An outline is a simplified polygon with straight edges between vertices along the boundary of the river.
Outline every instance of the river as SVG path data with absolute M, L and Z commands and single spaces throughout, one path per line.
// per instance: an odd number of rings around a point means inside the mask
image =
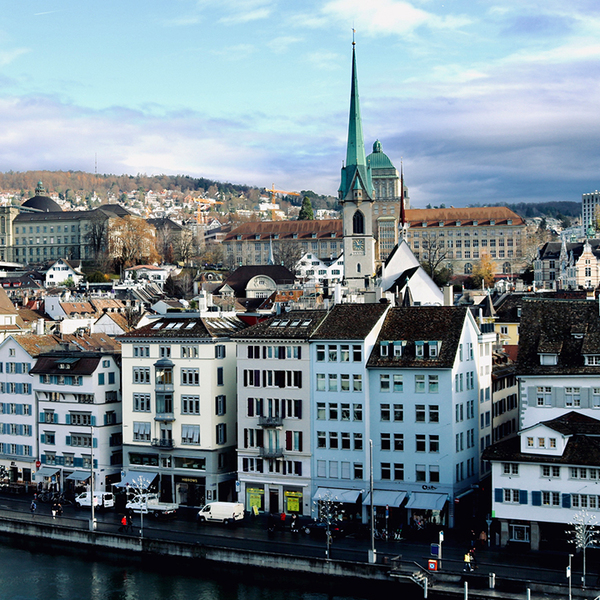
M 146 569 L 139 566 L 90 560 L 76 556 L 31 551 L 10 547 L 6 541 L 0 544 L 0 596 L 2 600 L 334 600 L 363 600 L 371 595 L 359 596 L 347 596 L 263 585 L 251 585 L 230 577 L 215 579 L 160 572 L 157 568 Z M 404 592 L 402 597 L 406 600 L 411 600 L 413 596 Z

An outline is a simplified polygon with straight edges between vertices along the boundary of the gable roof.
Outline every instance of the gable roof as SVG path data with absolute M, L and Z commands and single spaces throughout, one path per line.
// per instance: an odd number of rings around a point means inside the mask
M 328 313 L 324 310 L 298 310 L 281 314 L 268 319 L 250 327 L 239 333 L 234 336 L 237 339 L 289 339 L 304 340 L 308 339 L 319 326 Z
M 596 366 L 585 365 L 585 354 L 600 354 L 600 320 L 597 303 L 587 300 L 540 299 L 524 298 L 519 333 L 519 351 L 517 365 L 517 375 L 569 375 L 600 374 L 600 365 Z M 557 365 L 540 365 L 540 353 L 557 354 Z
M 374 304 L 359 304 L 345 303 L 335 305 L 331 310 L 313 335 L 311 339 L 320 340 L 336 339 L 345 340 L 362 340 L 368 335 L 381 317 L 389 308 L 389 304 L 382 303 Z
M 368 362 L 368 367 L 427 367 L 452 368 L 456 357 L 459 342 L 468 310 L 466 307 L 433 306 L 394 307 L 388 312 Z M 434 341 L 441 342 L 437 356 L 418 358 L 415 352 L 415 342 Z M 387 356 L 381 356 L 380 345 L 382 341 L 401 341 L 406 342 L 400 357 L 393 356 L 393 352 L 389 352 Z
M 328 238 L 342 239 L 343 235 L 342 219 L 330 219 L 328 220 L 271 221 L 249 222 L 240 225 L 227 234 L 223 242 L 236 241 L 239 235 L 242 240 L 253 240 L 258 239 L 267 241 L 272 237 L 278 235 L 280 240 L 285 239 L 313 239 L 313 233 L 317 239 Z
M 454 226 L 458 221 L 463 226 L 474 226 L 476 221 L 478 227 L 491 226 L 492 220 L 495 226 L 508 225 L 508 220 L 514 226 L 525 224 L 523 219 L 509 208 L 501 206 L 494 207 L 483 207 L 424 209 L 409 209 L 405 210 L 407 221 L 411 228 L 418 229 L 423 228 L 423 223 L 427 224 L 424 228 L 438 228 L 442 226 Z
M 245 297 L 247 285 L 252 278 L 263 275 L 271 278 L 278 285 L 290 285 L 294 283 L 295 277 L 293 273 L 285 267 L 280 265 L 249 265 L 239 267 L 225 279 L 222 285 L 217 288 L 214 293 L 218 294 L 220 290 L 228 286 L 233 290 L 236 297 Z

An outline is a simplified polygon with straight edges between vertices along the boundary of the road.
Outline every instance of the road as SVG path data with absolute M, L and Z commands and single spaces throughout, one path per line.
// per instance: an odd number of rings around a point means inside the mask
M 326 540 L 287 530 L 268 533 L 266 526 L 266 519 L 261 516 L 248 518 L 240 525 L 233 527 L 212 523 L 198 525 L 194 522 L 178 517 L 164 520 L 145 515 L 143 519 L 143 536 L 147 538 L 171 540 L 258 551 L 275 552 L 292 556 L 317 557 L 326 558 Z M 568 553 L 533 552 L 515 549 L 483 548 L 477 550 L 476 574 L 483 575 L 495 573 L 497 577 L 561 584 L 567 584 L 565 571 L 568 561 Z M 375 540 L 378 561 L 388 561 L 394 557 L 401 556 L 403 562 L 413 561 L 425 568 L 432 557 L 429 540 L 389 541 Z M 4 517 L 19 514 L 19 518 L 39 520 L 52 523 L 50 505 L 38 502 L 37 514 L 33 518 L 29 511 L 31 497 L 0 496 L 0 512 Z M 333 540 L 330 552 L 330 558 L 339 560 L 367 562 L 370 539 L 356 539 L 353 535 Z M 442 566 L 444 571 L 463 572 L 463 557 L 466 549 L 462 541 L 454 539 L 453 532 L 446 532 L 442 550 Z M 72 506 L 65 506 L 63 515 L 57 518 L 64 525 L 79 529 L 88 529 L 91 512 L 90 508 L 78 509 Z M 118 533 L 121 515 L 112 510 L 96 511 L 97 532 Z M 587 555 L 588 572 L 586 577 L 588 586 L 596 586 L 600 561 L 600 550 L 588 548 Z M 580 554 L 573 557 L 573 586 L 580 585 L 582 573 L 582 559 Z M 139 514 L 133 517 L 134 533 L 125 535 L 140 535 L 142 521 Z

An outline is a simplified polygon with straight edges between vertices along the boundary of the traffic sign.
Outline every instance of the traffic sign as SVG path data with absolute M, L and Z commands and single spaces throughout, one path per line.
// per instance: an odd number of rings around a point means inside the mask
M 41 465 L 41 463 L 38 459 L 35 464 L 37 469 L 39 469 Z
M 438 561 L 434 559 L 430 559 L 429 561 L 428 559 L 428 570 L 431 571 L 437 571 L 438 567 Z

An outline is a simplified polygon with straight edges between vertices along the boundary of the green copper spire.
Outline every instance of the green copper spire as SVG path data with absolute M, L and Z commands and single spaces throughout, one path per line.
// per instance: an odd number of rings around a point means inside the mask
M 366 196 L 362 199 L 371 199 L 373 195 L 373 188 L 370 168 L 367 164 L 365 156 L 364 142 L 360 112 L 358 85 L 355 50 L 355 45 L 353 41 L 352 58 L 352 73 L 350 107 L 346 161 L 345 165 L 342 169 L 341 182 L 339 190 L 340 197 L 343 201 L 351 190 L 362 189 Z

